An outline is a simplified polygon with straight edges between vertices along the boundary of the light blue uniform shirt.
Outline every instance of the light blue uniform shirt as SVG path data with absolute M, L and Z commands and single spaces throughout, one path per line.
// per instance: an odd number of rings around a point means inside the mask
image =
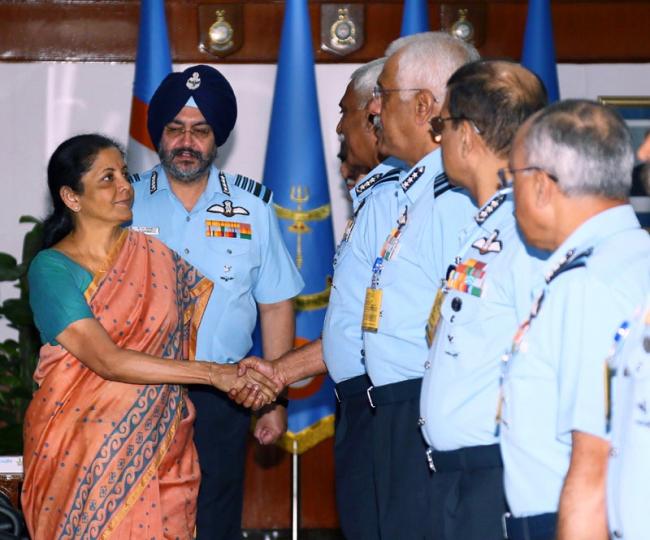
M 362 240 L 367 231 L 367 216 L 373 214 L 371 208 L 378 197 L 388 197 L 394 199 L 395 192 L 401 189 L 399 181 L 407 166 L 395 158 L 389 158 L 376 167 L 349 192 L 352 200 L 353 214 L 335 254 L 333 281 L 322 333 L 323 356 L 330 375 L 335 383 L 365 374 L 365 368 L 362 351 L 363 347 L 361 324 L 365 290 L 370 273 L 367 263 L 358 256 L 358 252 L 351 247 Z
M 428 349 L 425 337 L 425 327 L 439 281 L 434 275 L 433 236 L 433 216 L 434 188 L 439 192 L 447 187 L 446 179 L 442 174 L 441 153 L 437 150 L 426 156 L 412 168 L 401 183 L 403 193 L 391 200 L 387 196 L 381 199 L 387 208 L 376 205 L 374 220 L 369 217 L 377 236 L 374 244 L 366 243 L 364 250 L 368 273 L 366 287 L 370 286 L 371 269 L 381 250 L 376 247 L 381 246 L 406 208 L 406 220 L 394 257 L 384 261 L 378 285 L 383 291 L 380 320 L 377 333 L 364 331 L 364 346 L 367 371 L 374 385 L 379 386 L 422 377 Z M 449 190 L 440 195 L 440 200 L 448 199 L 447 204 L 453 204 L 461 196 L 466 206 L 465 195 Z M 460 212 L 452 212 L 450 218 L 458 220 L 459 229 L 472 214 Z M 394 211 L 396 201 L 398 206 L 398 212 Z
M 437 450 L 445 451 L 472 446 L 496 444 L 498 440 L 495 431 L 495 404 L 498 400 L 501 356 L 510 348 L 513 336 L 520 322 L 526 318 L 530 310 L 534 276 L 541 271 L 542 255 L 527 248 L 516 226 L 511 195 L 501 191 L 491 198 L 474 217 L 465 230 L 469 231 L 456 258 L 447 260 L 448 266 L 459 261 L 444 288 L 446 292 L 435 339 L 426 363 L 421 396 L 421 416 L 422 432 L 428 444 Z M 442 231 L 447 230 L 448 224 L 443 222 Z
M 203 317 L 198 333 L 197 358 L 220 363 L 238 362 L 250 349 L 257 316 L 256 303 L 271 304 L 292 298 L 300 292 L 304 284 L 284 244 L 271 203 L 271 193 L 263 186 L 245 177 L 226 174 L 212 166 L 206 188 L 192 210 L 188 212 L 172 191 L 163 168 L 158 166 L 151 170 L 132 177 L 135 194 L 133 228 L 158 237 L 215 283 L 215 287 Z
M 503 406 L 501 430 L 501 449 L 504 462 L 506 495 L 512 515 L 520 517 L 557 511 L 561 489 L 569 466 L 571 451 L 571 432 L 575 430 L 605 438 L 605 398 L 604 365 L 614 336 L 621 322 L 650 291 L 650 238 L 641 228 L 631 206 L 623 205 L 601 212 L 578 227 L 551 256 L 545 266 L 540 291 L 544 290 L 544 297 L 530 323 L 527 331 L 518 333 L 518 349 L 504 366 Z M 575 249 L 574 257 L 592 248 L 593 252 L 586 260 L 586 265 L 559 273 L 547 283 L 569 251 Z
M 641 311 L 631 322 L 629 332 L 619 351 L 609 363 L 614 374 L 611 384 L 611 409 L 612 429 L 610 434 L 612 447 L 610 454 L 608 478 L 607 482 L 609 527 L 613 538 L 621 538 L 627 540 L 647 540 L 650 536 L 650 303 L 646 303 L 645 312 Z

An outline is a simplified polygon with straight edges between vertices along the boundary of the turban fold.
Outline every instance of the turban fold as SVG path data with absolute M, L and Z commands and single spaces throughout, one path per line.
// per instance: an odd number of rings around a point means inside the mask
M 170 73 L 162 82 L 155 92 L 149 103 L 147 122 L 148 131 L 155 148 L 158 149 L 163 129 L 178 113 L 192 96 L 206 121 L 212 128 L 217 146 L 224 144 L 233 128 L 237 117 L 237 107 L 236 98 L 231 86 L 223 75 L 214 68 L 204 65 L 194 65 L 181 72 Z

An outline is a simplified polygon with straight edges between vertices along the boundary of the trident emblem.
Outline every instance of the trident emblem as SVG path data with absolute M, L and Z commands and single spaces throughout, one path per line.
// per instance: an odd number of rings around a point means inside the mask
M 310 195 L 309 190 L 306 186 L 298 185 L 290 187 L 290 200 L 296 205 L 296 209 L 288 209 L 275 204 L 276 211 L 279 218 L 292 221 L 288 228 L 289 231 L 297 235 L 296 244 L 296 256 L 295 261 L 299 270 L 303 265 L 302 237 L 312 230 L 307 223 L 311 221 L 320 221 L 326 218 L 330 215 L 330 205 L 326 204 L 311 210 L 303 210 L 303 206 L 309 201 Z

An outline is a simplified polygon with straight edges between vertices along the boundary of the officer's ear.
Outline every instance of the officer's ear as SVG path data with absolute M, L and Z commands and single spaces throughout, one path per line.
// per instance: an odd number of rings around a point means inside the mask
M 540 208 L 551 204 L 559 189 L 556 183 L 542 170 L 532 170 L 530 179 L 533 183 L 533 191 L 535 195 L 536 204 Z
M 59 189 L 59 194 L 63 203 L 73 212 L 79 212 L 81 209 L 79 194 L 78 194 L 68 186 L 64 186 Z
M 431 91 L 427 89 L 421 89 L 416 93 L 415 100 L 415 107 L 416 121 L 418 125 L 428 124 L 429 120 L 439 112 L 436 109 L 436 104 L 437 102 Z

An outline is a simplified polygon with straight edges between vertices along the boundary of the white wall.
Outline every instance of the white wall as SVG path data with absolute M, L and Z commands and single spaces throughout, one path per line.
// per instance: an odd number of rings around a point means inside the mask
M 47 207 L 45 171 L 48 157 L 60 142 L 76 133 L 99 131 L 125 143 L 127 138 L 134 64 L 98 63 L 0 63 L 0 250 L 20 257 L 21 243 L 26 227 L 17 223 L 23 213 L 43 217 Z M 220 69 L 232 84 L 238 99 L 239 116 L 236 128 L 218 160 L 219 167 L 258 179 L 262 176 L 275 76 L 275 65 L 221 65 Z M 348 206 L 338 171 L 338 142 L 335 130 L 338 119 L 338 101 L 356 64 L 325 64 L 316 68 L 324 147 L 327 163 L 335 232 L 337 239 L 342 233 L 348 212 Z M 650 64 L 559 65 L 561 96 L 595 98 L 599 95 L 650 95 Z M 0 302 L 14 292 L 3 283 L 0 287 Z M 4 336 L 0 323 L 0 339 Z

